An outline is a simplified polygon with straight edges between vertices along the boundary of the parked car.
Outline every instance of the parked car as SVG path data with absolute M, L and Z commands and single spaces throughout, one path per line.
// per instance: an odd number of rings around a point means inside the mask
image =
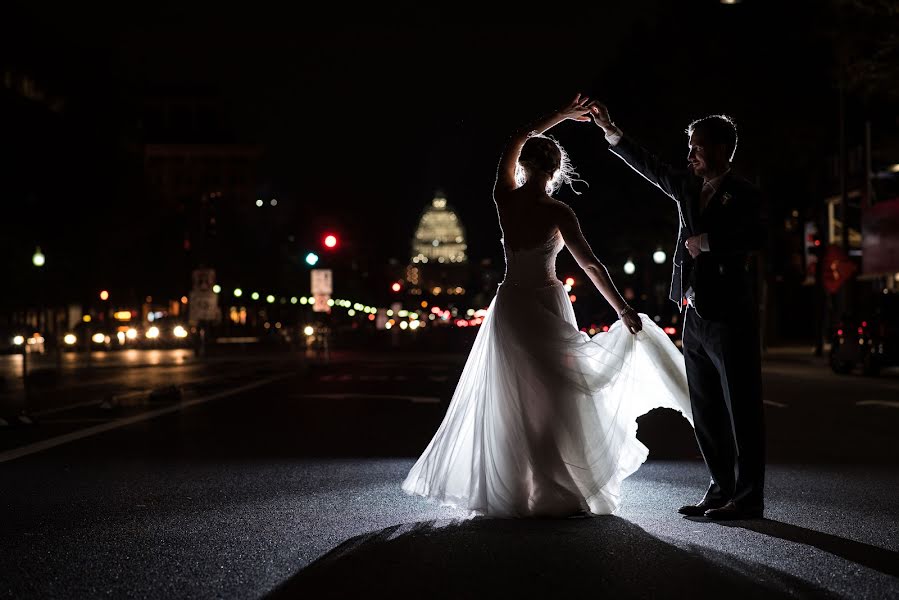
M 834 372 L 842 374 L 849 373 L 859 365 L 865 375 L 878 375 L 883 367 L 899 366 L 899 293 L 888 292 L 879 295 L 870 306 L 858 311 L 858 316 L 844 316 L 833 332 L 831 339 L 830 366 Z

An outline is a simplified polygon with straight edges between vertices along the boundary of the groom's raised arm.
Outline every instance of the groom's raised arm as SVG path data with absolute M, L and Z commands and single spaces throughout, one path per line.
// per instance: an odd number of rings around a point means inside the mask
M 603 130 L 611 151 L 625 161 L 629 166 L 646 179 L 658 187 L 667 195 L 676 201 L 680 201 L 684 189 L 691 176 L 686 169 L 676 169 L 645 149 L 625 134 L 611 122 L 607 107 L 595 101 L 591 106 L 591 114 L 596 124 Z
M 646 179 L 658 187 L 667 195 L 678 202 L 683 196 L 683 191 L 689 177 L 689 173 L 686 169 L 682 170 L 676 169 L 645 149 L 619 130 L 617 139 L 610 140 L 610 150 Z M 606 136 L 608 141 L 611 136 Z M 612 140 L 617 141 L 613 145 Z

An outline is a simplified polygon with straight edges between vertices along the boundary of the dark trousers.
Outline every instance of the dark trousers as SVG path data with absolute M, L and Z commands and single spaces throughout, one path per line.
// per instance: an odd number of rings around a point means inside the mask
M 740 311 L 747 318 L 716 321 L 703 319 L 689 306 L 684 313 L 683 346 L 696 438 L 712 479 L 705 498 L 712 501 L 731 500 L 746 508 L 763 508 L 765 444 L 758 320 L 751 311 Z

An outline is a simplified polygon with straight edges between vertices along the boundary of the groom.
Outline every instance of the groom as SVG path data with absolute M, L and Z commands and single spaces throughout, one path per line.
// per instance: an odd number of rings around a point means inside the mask
M 676 202 L 680 221 L 677 249 L 674 254 L 670 298 L 684 311 L 683 346 L 696 438 L 712 479 L 700 503 L 681 507 L 678 512 L 690 516 L 705 516 L 714 520 L 757 518 L 763 517 L 764 455 L 764 420 L 762 402 L 758 308 L 750 266 L 750 255 L 762 247 L 765 231 L 762 224 L 760 192 L 747 181 L 733 174 L 729 167 L 738 142 L 735 124 L 728 116 L 715 115 L 696 120 L 686 130 L 689 148 L 687 169 L 675 169 L 649 153 L 613 124 L 606 107 L 595 102 L 590 109 L 595 123 L 603 129 L 611 151 Z

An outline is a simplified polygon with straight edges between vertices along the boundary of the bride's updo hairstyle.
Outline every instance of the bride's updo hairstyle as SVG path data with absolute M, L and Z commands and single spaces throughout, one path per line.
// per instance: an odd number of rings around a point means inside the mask
M 535 133 L 531 133 L 522 148 L 516 170 L 516 180 L 519 186 L 525 183 L 529 174 L 540 174 L 549 177 L 546 189 L 547 194 L 554 194 L 564 184 L 569 185 L 575 193 L 579 194 L 572 185 L 574 181 L 581 181 L 573 167 L 566 152 L 558 142 L 552 137 Z

